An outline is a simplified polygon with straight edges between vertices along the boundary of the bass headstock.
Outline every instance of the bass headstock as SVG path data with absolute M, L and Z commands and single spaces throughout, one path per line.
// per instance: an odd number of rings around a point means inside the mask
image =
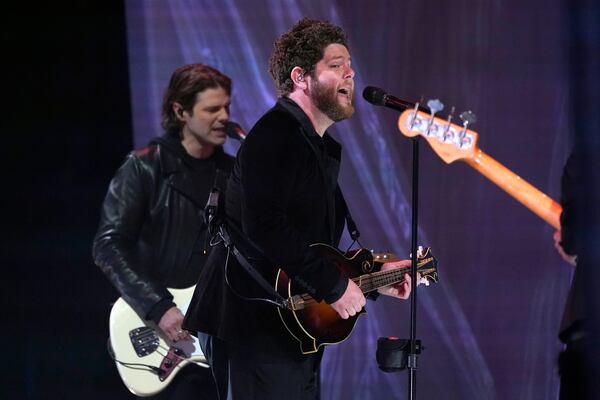
M 419 111 L 418 105 L 413 109 L 406 109 L 400 116 L 398 122 L 398 128 L 406 137 L 413 137 L 420 135 L 425 138 L 436 153 L 444 162 L 451 163 L 460 159 L 472 159 L 476 157 L 477 148 L 478 134 L 474 131 L 468 128 L 469 124 L 473 124 L 476 120 L 475 116 L 471 111 L 467 111 L 460 114 L 460 118 L 464 121 L 462 126 L 451 122 L 452 118 L 452 111 L 446 120 L 435 116 L 435 113 L 443 108 L 443 104 L 437 100 L 429 100 L 428 105 L 432 111 L 429 113 L 423 111 Z

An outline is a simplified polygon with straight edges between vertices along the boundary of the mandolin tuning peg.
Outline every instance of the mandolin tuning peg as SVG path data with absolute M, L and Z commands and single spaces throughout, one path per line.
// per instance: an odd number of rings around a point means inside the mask
M 425 277 L 421 277 L 418 282 L 418 284 L 422 284 L 426 286 L 429 286 L 430 284 L 430 280 Z
M 434 115 L 440 111 L 444 110 L 444 104 L 438 99 L 431 99 L 427 101 L 427 105 L 430 110 L 431 114 Z
M 465 111 L 460 114 L 459 116 L 462 121 L 463 121 L 463 126 L 466 127 L 469 125 L 474 124 L 477 120 L 476 116 L 473 112 L 469 110 L 470 111 Z

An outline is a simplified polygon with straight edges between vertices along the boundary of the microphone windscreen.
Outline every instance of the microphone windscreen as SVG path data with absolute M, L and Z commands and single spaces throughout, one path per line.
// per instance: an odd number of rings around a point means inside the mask
M 225 131 L 227 135 L 228 136 L 237 140 L 243 141 L 244 140 L 246 135 L 240 125 L 232 121 L 227 121 L 225 124 Z
M 383 89 L 372 86 L 367 86 L 363 91 L 363 98 L 370 103 L 376 105 L 381 106 L 385 106 L 385 97 L 387 94 Z

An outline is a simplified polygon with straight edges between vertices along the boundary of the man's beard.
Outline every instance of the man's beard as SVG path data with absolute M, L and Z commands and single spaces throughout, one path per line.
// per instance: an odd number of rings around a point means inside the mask
M 337 122 L 350 117 L 354 112 L 354 108 L 351 103 L 346 106 L 342 105 L 338 100 L 338 92 L 334 86 L 329 86 L 319 83 L 317 79 L 313 79 L 311 83 L 311 99 L 317 108 L 333 121 Z M 351 100 L 352 93 L 347 93 Z

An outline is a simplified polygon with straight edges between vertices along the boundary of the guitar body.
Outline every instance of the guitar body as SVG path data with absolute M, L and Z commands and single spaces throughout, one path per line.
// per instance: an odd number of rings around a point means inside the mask
M 294 311 L 278 308 L 278 312 L 285 326 L 292 336 L 298 340 L 303 354 L 315 353 L 322 345 L 338 343 L 345 340 L 353 330 L 359 316 L 365 313 L 364 307 L 359 313 L 344 320 L 338 314 L 330 305 L 323 301 L 308 307 Z M 373 271 L 374 263 L 373 258 L 369 250 L 363 249 L 344 255 L 333 247 L 323 244 L 314 244 L 310 247 L 316 248 L 322 257 L 328 260 L 351 279 Z M 282 297 L 289 298 L 306 291 L 290 280 L 283 270 L 279 270 L 275 288 Z
M 194 363 L 208 368 L 207 362 L 195 337 L 184 341 L 172 342 L 158 334 L 156 327 L 143 321 L 137 314 L 123 299 L 119 298 L 112 307 L 109 322 L 110 340 L 117 368 L 123 382 L 133 394 L 144 397 L 156 394 L 163 390 L 173 379 L 178 372 L 187 364 Z M 185 313 L 190 303 L 194 287 L 183 289 L 168 289 L 174 297 L 175 304 Z

